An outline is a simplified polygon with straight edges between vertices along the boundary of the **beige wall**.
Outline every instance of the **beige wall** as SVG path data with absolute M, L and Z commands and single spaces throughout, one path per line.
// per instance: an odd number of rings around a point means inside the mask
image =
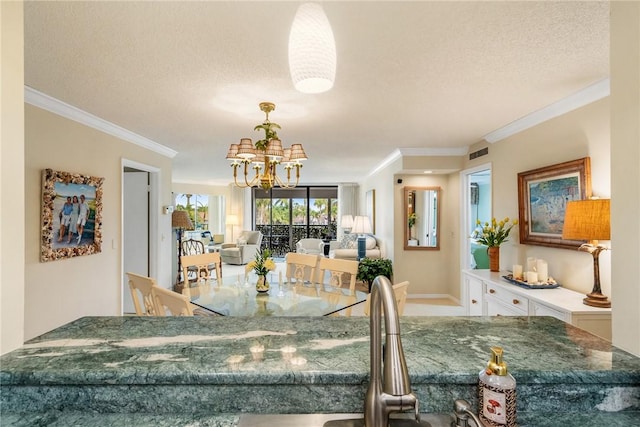
M 171 204 L 171 159 L 31 105 L 25 105 L 25 225 L 26 250 L 25 255 L 25 339 L 31 338 L 82 316 L 93 315 L 120 315 L 122 294 L 121 271 L 121 214 L 122 210 L 121 179 L 122 172 L 121 159 L 124 158 L 160 169 L 159 206 Z M 45 263 L 39 262 L 41 171 L 46 168 L 79 173 L 106 178 L 103 185 L 103 244 L 101 253 Z M 161 215 L 159 217 L 159 249 L 158 282 L 167 288 L 171 282 L 171 238 L 170 215 Z
M 609 99 L 606 98 L 526 130 L 489 146 L 489 155 L 468 162 L 466 168 L 489 162 L 492 162 L 492 215 L 497 218 L 518 218 L 518 204 L 517 173 L 584 157 L 591 157 L 593 195 L 610 198 L 610 174 Z M 524 264 L 527 257 L 543 258 L 549 262 L 549 273 L 567 288 L 586 293 L 592 289 L 593 283 L 592 256 L 583 252 L 529 245 L 520 245 L 516 227 L 514 229 L 508 242 L 501 246 L 500 257 L 501 269 L 510 269 L 512 264 Z M 605 294 L 611 296 L 611 285 L 610 274 L 611 252 L 602 252 L 600 259 L 602 287 Z
M 0 6 L 0 74 L 1 78 L 0 99 L 0 209 L 0 301 L 0 355 L 10 351 L 22 345 L 24 336 L 24 226 L 24 131 L 23 86 L 24 82 L 23 49 L 23 1 L 9 2 L 1 1 Z
M 640 271 L 640 247 L 638 243 L 640 239 L 640 37 L 640 2 L 611 2 L 611 159 L 613 167 L 611 172 L 612 188 L 612 269 L 613 343 L 619 347 L 640 356 Z

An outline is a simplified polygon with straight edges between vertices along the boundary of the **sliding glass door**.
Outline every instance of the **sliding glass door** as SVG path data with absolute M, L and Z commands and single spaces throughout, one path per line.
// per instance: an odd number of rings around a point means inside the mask
M 283 256 L 288 252 L 295 251 L 295 243 L 302 238 L 320 238 L 328 241 L 336 236 L 336 220 L 338 203 L 337 196 L 337 187 L 312 186 L 314 187 L 297 187 L 293 189 L 286 189 L 274 188 L 267 192 L 260 189 L 253 189 L 254 223 L 254 229 L 263 232 L 263 248 L 270 248 L 275 256 Z

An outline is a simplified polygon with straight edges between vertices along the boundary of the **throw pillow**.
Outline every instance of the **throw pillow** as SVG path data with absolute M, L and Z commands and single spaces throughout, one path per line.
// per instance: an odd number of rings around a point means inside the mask
M 344 234 L 341 239 L 339 243 L 339 248 L 342 249 L 356 249 L 357 247 L 357 235 L 355 234 Z
M 370 235 L 366 236 L 366 249 L 368 250 L 376 248 L 377 244 L 377 243 L 376 239 L 372 236 L 368 236 Z

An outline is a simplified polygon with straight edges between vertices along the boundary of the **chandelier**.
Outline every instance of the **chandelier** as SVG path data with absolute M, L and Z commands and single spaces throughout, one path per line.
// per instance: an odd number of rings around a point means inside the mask
M 235 185 L 241 188 L 254 187 L 259 187 L 267 191 L 275 186 L 283 188 L 293 188 L 299 183 L 300 171 L 303 161 L 308 159 L 301 144 L 292 144 L 291 148 L 282 149 L 282 143 L 277 134 L 277 129 L 281 129 L 280 125 L 269 121 L 269 113 L 275 109 L 275 104 L 270 102 L 263 102 L 258 105 L 266 116 L 265 121 L 261 124 L 255 126 L 254 130 L 262 130 L 265 134 L 265 138 L 252 143 L 251 138 L 242 138 L 239 144 L 231 144 L 226 157 L 231 163 Z M 286 172 L 286 182 L 277 175 L 277 165 L 281 165 Z M 238 180 L 238 168 L 243 168 L 244 180 Z M 249 179 L 249 169 L 255 169 L 255 176 Z M 295 181 L 292 182 L 291 173 L 295 168 Z

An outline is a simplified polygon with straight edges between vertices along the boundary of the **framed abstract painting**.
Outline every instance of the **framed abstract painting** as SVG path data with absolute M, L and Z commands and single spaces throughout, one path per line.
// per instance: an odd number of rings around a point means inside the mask
M 525 244 L 572 249 L 579 247 L 585 241 L 562 240 L 562 234 L 566 204 L 570 201 L 586 199 L 591 196 L 591 181 L 590 158 L 587 157 L 519 173 L 518 178 L 519 222 L 519 235 L 521 244 Z

